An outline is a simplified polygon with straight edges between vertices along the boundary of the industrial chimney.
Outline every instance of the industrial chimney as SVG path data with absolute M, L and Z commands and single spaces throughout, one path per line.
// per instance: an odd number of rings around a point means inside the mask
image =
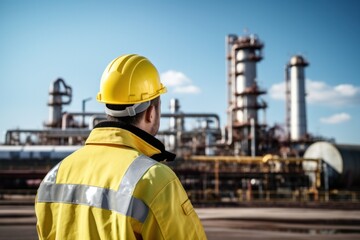
M 290 140 L 293 141 L 299 141 L 304 140 L 307 134 L 307 128 L 306 105 L 305 98 L 306 94 L 305 89 L 305 67 L 310 64 L 300 55 L 294 55 L 291 59 L 287 66 L 286 81 L 287 89 L 286 93 L 287 97 L 287 102 L 288 106 L 287 113 L 287 123 Z

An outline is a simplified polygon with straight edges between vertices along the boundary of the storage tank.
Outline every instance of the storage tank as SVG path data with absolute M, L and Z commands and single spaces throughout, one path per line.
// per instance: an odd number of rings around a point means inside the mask
M 322 178 L 323 186 L 324 188 L 333 189 L 337 188 L 341 189 L 360 188 L 360 145 L 340 145 L 334 144 L 327 142 L 316 142 L 308 147 L 304 154 L 304 159 L 309 158 L 313 159 L 318 158 L 323 161 Z M 303 163 L 303 168 L 306 170 L 314 170 L 315 162 L 305 161 Z

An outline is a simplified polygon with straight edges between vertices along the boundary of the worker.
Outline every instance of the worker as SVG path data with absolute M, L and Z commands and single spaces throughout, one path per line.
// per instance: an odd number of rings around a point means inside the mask
M 118 57 L 107 66 L 102 76 L 97 100 L 105 105 L 107 120 L 96 125 L 86 141 L 84 146 L 67 157 L 54 167 L 43 180 L 38 190 L 35 205 L 37 221 L 37 232 L 40 239 L 121 239 L 125 240 L 138 239 L 206 239 L 202 225 L 187 195 L 175 173 L 160 161 L 172 161 L 176 155 L 166 151 L 163 144 L 154 137 L 157 133 L 159 128 L 161 111 L 160 95 L 166 92 L 166 87 L 162 85 L 158 72 L 152 63 L 146 58 L 139 55 L 132 54 Z

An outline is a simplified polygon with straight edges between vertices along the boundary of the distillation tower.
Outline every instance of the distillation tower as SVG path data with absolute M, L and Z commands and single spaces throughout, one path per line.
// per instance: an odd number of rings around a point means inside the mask
M 72 92 L 72 88 L 66 84 L 64 80 L 60 78 L 56 80 L 50 85 L 49 92 L 49 98 L 48 102 L 49 110 L 49 118 L 48 122 L 45 123 L 45 126 L 52 128 L 59 127 L 61 127 L 62 115 L 62 105 L 66 105 L 71 103 Z M 63 97 L 67 97 L 66 101 Z
M 287 122 L 287 126 L 289 138 L 290 141 L 295 142 L 306 140 L 307 134 L 307 128 L 306 105 L 305 98 L 306 94 L 305 89 L 305 67 L 310 64 L 300 55 L 294 55 L 290 60 L 286 67 L 286 86 Z
M 263 43 L 258 39 L 256 35 L 239 36 L 231 34 L 226 37 L 228 78 L 227 84 L 228 86 L 228 98 L 227 123 L 228 141 L 233 147 L 234 155 L 241 155 L 254 156 L 258 154 L 259 138 L 260 130 L 265 127 L 265 122 L 260 125 L 258 118 L 258 110 L 261 109 L 265 110 L 267 106 L 264 101 L 258 102 L 258 96 L 267 93 L 259 88 L 257 82 L 257 78 L 256 63 L 262 60 L 262 53 Z

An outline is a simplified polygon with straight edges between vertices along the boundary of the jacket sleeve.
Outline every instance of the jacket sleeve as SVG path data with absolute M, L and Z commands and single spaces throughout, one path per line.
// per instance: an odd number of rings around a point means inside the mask
M 149 206 L 150 210 L 149 214 L 142 228 L 142 233 L 143 239 L 207 239 L 202 225 L 189 199 L 178 178 L 175 178 L 164 186 L 155 197 Z

